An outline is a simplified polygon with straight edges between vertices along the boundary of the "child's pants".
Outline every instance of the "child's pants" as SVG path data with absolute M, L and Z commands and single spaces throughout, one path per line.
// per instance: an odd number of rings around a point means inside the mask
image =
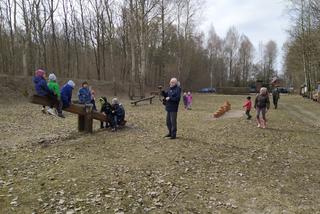
M 260 108 L 258 107 L 256 108 L 257 112 L 257 117 L 258 121 L 260 118 L 260 114 L 262 114 L 262 117 L 265 122 L 266 120 L 266 114 L 267 108 L 266 107 L 264 108 Z
M 51 104 L 50 108 L 51 108 L 55 107 L 58 113 L 61 114 L 62 112 L 62 101 L 58 99 L 59 98 L 55 95 L 50 93 L 50 94 L 47 95 L 47 97 L 51 100 Z
M 252 116 L 250 114 L 250 110 L 246 110 L 245 114 L 247 115 L 247 119 L 251 119 Z

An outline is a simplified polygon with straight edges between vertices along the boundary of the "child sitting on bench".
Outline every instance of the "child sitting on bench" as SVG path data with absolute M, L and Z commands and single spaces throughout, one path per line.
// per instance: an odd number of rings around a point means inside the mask
M 62 108 L 61 95 L 59 86 L 57 82 L 56 83 L 57 78 L 56 78 L 55 74 L 51 73 L 49 76 L 48 88 L 54 93 L 55 98 L 59 104 L 57 107 L 58 115 L 60 117 L 64 118 L 64 115 L 62 113 Z
M 107 98 L 105 97 L 101 97 L 99 100 L 99 101 L 101 105 L 101 107 L 100 112 L 104 114 L 105 115 L 106 115 L 108 122 L 105 123 L 105 125 L 104 127 L 104 122 L 101 121 L 100 126 L 101 129 L 111 127 L 109 126 L 114 127 L 113 121 L 112 108 L 111 104 L 108 101 L 107 103 Z
M 91 91 L 90 93 L 88 82 L 86 82 L 86 81 L 82 83 L 82 87 L 79 90 L 78 94 L 79 104 L 91 104 L 92 99 L 91 96 Z
M 60 112 L 59 105 L 60 107 L 59 102 L 57 98 L 54 94 L 54 92 L 50 90 L 47 84 L 46 77 L 46 73 L 44 70 L 40 69 L 39 69 L 37 70 L 36 70 L 34 78 L 33 76 L 33 81 L 37 95 L 45 97 L 47 97 L 51 100 L 52 104 L 51 105 L 52 107 L 55 106 L 57 107 L 57 111 Z M 51 108 L 50 107 L 47 111 L 51 114 L 55 114 L 53 109 Z M 45 113 L 45 106 L 43 106 L 42 111 L 43 112 Z
M 64 85 L 61 90 L 61 98 L 63 106 L 63 108 L 68 108 L 70 105 L 71 104 L 72 92 L 75 86 L 75 83 L 71 80 L 70 79 L 67 83 L 67 84 Z
M 120 103 L 119 102 L 117 98 L 113 98 L 112 101 L 112 113 L 114 118 L 115 127 L 113 127 L 112 131 L 116 131 L 116 130 L 118 126 L 122 126 L 124 125 L 126 121 L 125 120 L 125 111 L 123 105 Z

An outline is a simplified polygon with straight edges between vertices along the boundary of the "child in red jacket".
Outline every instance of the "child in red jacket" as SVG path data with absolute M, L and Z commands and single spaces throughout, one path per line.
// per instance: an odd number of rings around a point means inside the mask
M 248 96 L 243 106 L 246 110 L 245 113 L 247 115 L 247 119 L 249 120 L 253 117 L 250 115 L 250 113 L 252 106 L 251 98 L 252 97 Z

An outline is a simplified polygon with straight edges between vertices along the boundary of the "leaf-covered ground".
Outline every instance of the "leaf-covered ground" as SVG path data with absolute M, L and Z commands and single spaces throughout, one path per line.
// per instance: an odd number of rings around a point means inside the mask
M 0 103 L 0 213 L 171 213 L 320 213 L 320 105 L 296 96 L 281 96 L 279 110 L 271 109 L 268 113 L 269 121 L 267 130 L 258 129 L 254 120 L 249 121 L 242 117 L 227 117 L 215 120 L 210 116 L 226 99 L 231 103 L 233 111 L 241 110 L 244 96 L 195 95 L 192 111 L 180 110 L 178 117 L 178 140 L 170 140 L 162 138 L 166 134 L 165 113 L 161 104 L 157 101 L 152 105 L 131 106 L 127 100 L 122 100 L 126 108 L 128 127 L 115 133 L 105 130 L 99 130 L 99 123 L 95 121 L 95 133 L 91 135 L 77 133 L 77 116 L 66 113 L 66 120 L 41 114 L 40 107 L 21 100 Z

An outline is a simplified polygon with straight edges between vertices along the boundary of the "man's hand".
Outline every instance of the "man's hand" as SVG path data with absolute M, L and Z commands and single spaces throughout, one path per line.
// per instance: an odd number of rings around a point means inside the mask
M 166 97 L 166 101 L 169 101 L 170 97 Z

